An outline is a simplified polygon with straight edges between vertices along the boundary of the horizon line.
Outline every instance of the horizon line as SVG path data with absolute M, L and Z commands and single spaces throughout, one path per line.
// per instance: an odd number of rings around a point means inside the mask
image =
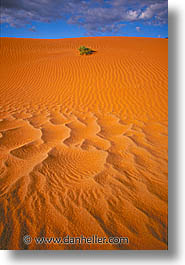
M 56 40 L 71 39 L 88 38 L 121 38 L 119 37 L 124 38 L 142 38 L 159 39 L 168 39 L 168 35 L 167 37 L 151 37 L 135 36 L 90 36 L 84 37 L 86 36 L 78 37 L 71 37 L 55 38 L 40 38 L 24 37 L 10 37 L 0 36 L 0 38 L 4 38 L 21 39 L 25 39 L 42 40 Z

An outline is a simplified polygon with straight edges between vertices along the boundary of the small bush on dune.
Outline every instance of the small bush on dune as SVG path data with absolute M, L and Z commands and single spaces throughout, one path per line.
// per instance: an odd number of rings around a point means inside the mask
M 80 51 L 80 55 L 85 55 L 83 54 L 88 55 L 89 55 L 93 53 L 94 51 L 91 49 L 84 46 L 80 46 L 80 48 L 78 50 Z

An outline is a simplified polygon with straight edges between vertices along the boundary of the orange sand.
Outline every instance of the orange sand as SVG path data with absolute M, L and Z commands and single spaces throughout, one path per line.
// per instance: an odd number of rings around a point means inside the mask
M 168 40 L 164 39 L 109 37 L 85 38 L 54 40 L 43 40 L 4 38 L 0 39 L 1 50 L 0 113 L 0 249 L 167 249 L 167 231 L 168 167 L 167 138 L 168 133 L 167 122 L 168 118 L 167 91 L 168 74 L 167 57 Z M 124 236 L 129 238 L 129 244 L 116 245 L 106 244 L 59 245 L 55 244 L 36 245 L 34 241 L 27 246 L 22 239 L 25 234 L 35 237 L 44 236 L 91 236 L 96 234 L 101 237 Z M 90 56 L 80 56 L 77 49 L 81 44 L 98 51 Z

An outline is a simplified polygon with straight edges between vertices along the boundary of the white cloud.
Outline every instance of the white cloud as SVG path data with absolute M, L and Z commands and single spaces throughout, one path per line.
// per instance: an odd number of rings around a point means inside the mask
M 159 13 L 163 10 L 164 10 L 165 7 L 166 11 L 168 11 L 167 6 L 168 8 L 168 3 L 166 1 L 163 3 L 158 3 L 152 4 L 148 7 L 140 14 L 139 18 L 142 19 L 151 19 L 153 17 L 158 15 L 158 13 Z

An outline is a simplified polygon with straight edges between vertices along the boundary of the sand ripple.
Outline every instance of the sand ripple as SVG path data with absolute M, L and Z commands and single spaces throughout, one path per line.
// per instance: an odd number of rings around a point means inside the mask
M 67 40 L 42 40 L 10 39 L 2 38 L 2 78 L 0 86 L 0 215 L 0 248 L 5 249 L 138 249 L 167 249 L 168 162 L 167 87 L 167 40 L 130 38 L 90 38 Z M 64 236 L 68 234 L 72 236 L 91 236 L 95 234 L 102 236 L 127 236 L 130 240 L 129 245 L 83 245 L 79 246 L 61 245 L 25 245 L 22 240 L 25 234 L 36 236 Z M 76 50 L 82 43 L 99 51 L 91 56 L 80 57 Z

